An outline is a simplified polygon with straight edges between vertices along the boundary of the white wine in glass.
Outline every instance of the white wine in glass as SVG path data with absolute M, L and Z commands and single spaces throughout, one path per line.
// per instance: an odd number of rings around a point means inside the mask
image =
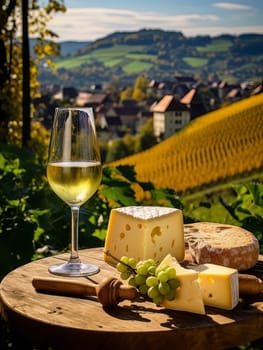
M 99 267 L 93 264 L 81 262 L 78 251 L 79 208 L 95 193 L 101 181 L 102 169 L 99 147 L 96 132 L 92 108 L 56 108 L 54 118 L 51 134 L 49 149 L 47 169 L 47 179 L 52 189 L 57 195 L 60 198 L 70 206 L 71 210 L 71 253 L 68 261 L 61 264 L 50 266 L 49 271 L 54 274 L 64 276 L 85 276 L 94 274 L 99 272 Z

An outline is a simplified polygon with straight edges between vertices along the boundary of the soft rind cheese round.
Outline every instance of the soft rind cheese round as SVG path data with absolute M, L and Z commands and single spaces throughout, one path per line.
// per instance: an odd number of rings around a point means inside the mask
M 259 243 L 255 236 L 250 232 L 242 228 L 233 225 L 205 222 L 197 222 L 199 223 L 188 224 L 184 225 L 184 232 L 186 245 L 188 245 L 191 256 L 194 262 L 198 264 L 211 263 L 233 268 L 240 271 L 252 268 L 257 263 L 259 252 Z
M 184 238 L 183 215 L 180 209 L 166 207 L 152 206 L 129 206 L 125 207 L 117 208 L 111 210 L 104 247 L 104 251 L 111 254 L 104 254 L 104 260 L 115 265 L 116 261 L 111 255 L 118 259 L 125 255 L 134 258 L 138 261 L 150 258 L 160 261 L 169 253 L 176 257 L 178 261 L 184 260 Z

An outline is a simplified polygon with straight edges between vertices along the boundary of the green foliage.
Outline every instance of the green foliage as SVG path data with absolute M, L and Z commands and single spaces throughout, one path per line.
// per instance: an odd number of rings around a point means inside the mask
M 150 148 L 157 144 L 157 140 L 153 132 L 153 120 L 151 119 L 149 119 L 142 127 L 139 134 L 137 135 L 134 147 L 134 152 L 136 153 Z
M 148 149 L 157 144 L 157 140 L 153 133 L 153 121 L 151 117 L 145 124 L 143 124 L 139 132 L 135 136 L 127 132 L 124 137 L 120 138 L 116 138 L 111 141 L 106 146 L 101 143 L 102 156 L 106 163 L 110 163 L 115 161 Z
M 235 200 L 230 203 L 228 203 L 221 198 L 221 202 L 226 209 L 230 214 L 239 224 L 241 226 L 249 231 L 253 232 L 259 241 L 261 248 L 261 253 L 263 253 L 263 193 L 263 184 L 255 183 L 244 185 L 234 185 L 233 188 L 236 194 Z
M 0 225 L 0 252 L 1 258 L 4 264 L 1 264 L 0 273 L 0 279 L 8 271 L 30 260 L 34 253 L 34 242 L 39 236 L 41 229 L 38 222 L 38 218 L 45 214 L 46 210 L 39 209 L 39 204 L 42 199 L 43 180 L 42 177 L 42 164 L 37 164 L 33 155 L 29 151 L 23 150 L 13 147 L 1 145 L 0 150 L 0 178 L 1 182 L 0 193 L 0 214 L 1 218 Z
M 201 195 L 196 199 L 186 197 L 181 199 L 184 205 L 184 214 L 196 221 L 200 221 L 217 222 L 239 226 L 253 233 L 257 238 L 260 244 L 260 252 L 263 253 L 263 184 L 247 181 L 247 183 L 237 184 L 231 184 L 220 192 L 211 192 L 201 196 Z
M 124 139 L 122 138 L 118 138 L 111 141 L 111 142 L 108 148 L 107 154 L 106 157 L 106 162 L 108 163 L 113 161 L 117 159 L 121 159 L 121 158 L 125 157 L 130 154 L 129 149 L 126 144 Z

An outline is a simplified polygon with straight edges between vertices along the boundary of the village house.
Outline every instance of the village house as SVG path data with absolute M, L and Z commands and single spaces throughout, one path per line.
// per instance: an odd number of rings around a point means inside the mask
M 96 109 L 96 119 L 98 122 L 97 130 L 99 135 L 100 135 L 100 138 L 107 142 L 115 138 L 117 138 L 123 136 L 123 131 L 122 133 L 123 125 L 119 115 L 115 112 L 114 108 L 111 106 L 107 108 L 103 106 L 101 106 Z
M 153 113 L 153 124 L 154 134 L 156 138 L 160 141 L 169 137 L 183 128 L 190 122 L 190 113 L 189 108 L 181 103 L 172 95 L 166 95 L 158 102 L 153 105 L 151 109 Z
M 200 116 L 206 113 L 207 111 L 206 107 L 203 102 L 202 99 L 202 98 L 198 92 L 197 89 L 193 88 L 182 98 L 180 99 L 180 103 L 186 106 L 189 110 L 190 116 L 190 120 L 192 120 L 199 116 Z
M 108 95 L 103 93 L 97 93 L 83 92 L 79 92 L 76 98 L 75 102 L 77 106 L 84 107 L 91 107 L 95 110 L 98 106 L 105 105 L 108 101 Z
M 137 105 L 136 101 L 130 99 L 124 101 L 120 104 L 108 104 L 107 106 L 103 105 L 98 106 L 95 110 L 96 119 L 97 119 L 99 126 L 100 133 L 103 133 L 105 139 L 109 140 L 118 137 L 122 137 L 126 133 L 133 134 L 133 135 L 138 133 L 141 126 L 144 123 L 151 113 L 146 113 L 141 106 Z

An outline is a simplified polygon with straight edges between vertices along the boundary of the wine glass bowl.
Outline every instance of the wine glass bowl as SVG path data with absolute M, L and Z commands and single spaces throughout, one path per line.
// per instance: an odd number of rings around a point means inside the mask
M 50 266 L 49 271 L 54 274 L 65 276 L 84 276 L 91 275 L 99 271 L 99 267 L 95 265 L 81 262 L 78 253 L 78 239 L 79 209 L 96 191 L 101 181 L 102 171 L 101 161 L 92 108 L 56 108 L 51 132 L 47 168 L 47 178 L 50 186 L 57 196 L 70 206 L 71 210 L 71 252 L 69 260 L 66 263 Z

